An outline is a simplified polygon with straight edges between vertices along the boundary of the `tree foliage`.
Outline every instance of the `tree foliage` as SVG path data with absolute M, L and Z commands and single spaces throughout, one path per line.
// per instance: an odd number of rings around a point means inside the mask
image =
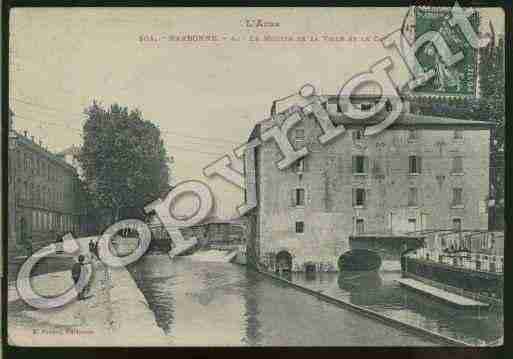
M 140 111 L 136 109 L 130 111 L 125 107 L 114 104 L 107 109 L 95 102 L 84 111 L 88 117 L 83 127 L 83 145 L 79 154 L 78 159 L 84 171 L 84 179 L 93 207 L 99 210 L 107 208 L 111 210 L 113 221 L 119 220 L 124 210 L 134 208 L 142 208 L 147 204 L 169 190 L 169 176 L 168 159 L 159 128 L 151 122 L 143 119 Z

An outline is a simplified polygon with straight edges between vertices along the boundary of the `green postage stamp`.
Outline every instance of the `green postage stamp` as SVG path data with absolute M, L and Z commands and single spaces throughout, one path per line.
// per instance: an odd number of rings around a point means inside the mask
M 449 23 L 451 16 L 451 8 L 446 8 L 416 7 L 414 11 L 415 21 L 415 41 L 427 31 L 436 31 L 440 33 L 451 50 L 454 55 L 461 51 L 463 54 L 463 59 L 450 67 L 445 63 L 433 44 L 428 42 L 416 52 L 418 61 L 423 67 L 425 71 L 434 70 L 435 74 L 432 78 L 412 91 L 419 94 L 445 95 L 456 96 L 476 96 L 477 76 L 478 52 L 468 42 L 458 26 L 451 27 Z M 478 33 L 479 27 L 479 14 L 476 12 L 468 18 L 476 33 Z

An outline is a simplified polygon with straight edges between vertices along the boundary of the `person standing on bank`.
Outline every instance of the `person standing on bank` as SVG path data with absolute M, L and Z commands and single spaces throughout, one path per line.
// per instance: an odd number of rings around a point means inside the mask
M 78 260 L 73 266 L 71 270 L 72 278 L 74 282 L 75 286 L 76 286 L 79 281 L 82 271 L 87 277 L 87 271 L 89 270 L 88 265 L 85 261 L 85 256 L 83 255 L 79 255 Z M 85 299 L 90 287 L 90 282 L 92 279 L 92 275 L 89 279 L 89 281 L 84 287 L 78 294 L 78 300 L 83 300 Z
M 97 240 L 94 239 L 89 242 L 89 251 L 91 255 L 91 259 L 94 259 L 96 256 L 96 259 L 99 259 L 98 248 L 98 244 Z

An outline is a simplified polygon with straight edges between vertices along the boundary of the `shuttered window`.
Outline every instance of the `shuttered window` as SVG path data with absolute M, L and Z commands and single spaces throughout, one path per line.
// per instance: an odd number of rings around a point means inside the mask
M 357 129 L 359 130 L 353 130 L 352 133 L 352 138 L 354 142 L 359 141 L 357 140 L 362 140 L 364 137 L 363 132 L 365 132 L 361 129 Z
M 305 139 L 305 129 L 303 128 L 296 128 L 294 132 L 294 141 L 295 139 L 296 143 L 300 143 L 300 144 L 304 143 Z
M 361 111 L 370 111 L 372 108 L 373 107 L 372 103 L 362 103 L 360 107 Z
M 303 173 L 308 171 L 308 162 L 306 158 L 304 157 L 295 162 L 294 167 L 294 171 L 297 173 Z
M 298 221 L 296 222 L 295 223 L 295 232 L 298 233 L 304 233 L 304 222 L 302 221 Z
M 463 173 L 463 157 L 459 156 L 457 156 L 453 158 L 452 174 L 453 173 L 458 174 Z
M 417 206 L 418 204 L 418 189 L 414 187 L 410 187 L 412 188 L 409 188 L 408 201 L 408 206 Z
M 412 219 L 408 219 L 408 228 L 410 232 L 415 232 L 416 230 L 416 219 L 410 218 Z
M 364 224 L 364 220 L 362 219 L 357 219 L 356 222 L 356 232 L 357 234 L 361 234 L 365 232 Z
M 364 188 L 353 188 L 352 193 L 352 202 L 353 206 L 365 206 L 366 200 L 366 192 Z
M 352 157 L 352 170 L 353 174 L 367 174 L 368 172 L 368 157 L 361 155 L 356 155 Z
M 410 141 L 414 141 L 418 139 L 418 134 L 416 129 L 409 129 L 408 132 L 408 140 Z
M 461 229 L 461 219 L 459 218 L 454 218 L 453 221 L 453 229 L 456 231 L 460 231 Z
M 462 188 L 453 188 L 453 198 L 452 205 L 454 206 L 461 205 L 463 204 L 462 195 Z
M 420 174 L 421 172 L 421 157 L 417 156 L 409 156 L 409 173 L 412 174 Z
M 293 201 L 293 205 L 296 206 L 304 206 L 305 204 L 305 189 L 301 188 L 298 188 L 294 190 Z

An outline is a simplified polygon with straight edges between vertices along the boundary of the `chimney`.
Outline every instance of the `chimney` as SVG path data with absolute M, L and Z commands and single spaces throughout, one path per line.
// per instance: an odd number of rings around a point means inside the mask
M 27 137 L 28 137 L 28 133 L 27 130 L 24 130 L 24 136 Z

